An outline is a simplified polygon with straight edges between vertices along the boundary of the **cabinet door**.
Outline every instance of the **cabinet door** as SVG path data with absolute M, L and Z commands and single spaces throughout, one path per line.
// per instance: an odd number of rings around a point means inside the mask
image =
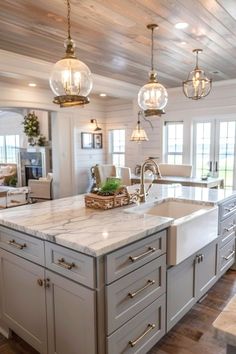
M 176 266 L 171 267 L 167 271 L 167 332 L 187 313 L 196 301 L 195 296 L 195 255 L 194 255 Z
M 0 280 L 2 307 L 2 317 L 5 324 L 42 354 L 47 352 L 46 316 L 45 299 L 45 289 L 42 281 L 38 281 L 44 279 L 44 270 L 43 268 L 4 250 L 0 250 Z
M 46 277 L 48 280 L 48 287 L 46 293 L 47 312 L 48 324 L 48 330 L 49 354 L 96 354 L 95 317 L 95 292 L 83 286 L 54 273 L 46 270 Z
M 217 241 L 214 242 L 205 247 L 197 253 L 196 258 L 196 295 L 197 299 L 201 298 L 212 286 L 217 280 L 217 256 L 218 248 Z

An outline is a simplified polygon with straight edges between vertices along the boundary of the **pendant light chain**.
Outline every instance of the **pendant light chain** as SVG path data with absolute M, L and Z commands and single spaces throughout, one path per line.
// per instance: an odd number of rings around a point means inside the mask
M 49 81 L 51 89 L 55 95 L 52 103 L 58 104 L 62 107 L 82 106 L 90 102 L 88 96 L 91 91 L 93 83 L 92 79 L 91 72 L 87 65 L 75 57 L 75 43 L 71 37 L 71 4 L 70 0 L 65 0 L 63 1 L 67 9 L 67 15 L 66 19 L 67 25 L 67 39 L 64 41 L 65 53 L 64 57 L 58 61 L 57 61 L 52 70 Z
M 67 15 L 68 31 L 68 39 L 71 39 L 71 21 L 70 17 L 71 11 L 70 0 L 66 0 L 67 4 L 67 11 L 68 9 Z
M 153 63 L 154 61 L 153 56 L 154 58 L 153 52 L 154 54 L 154 29 L 152 26 L 151 32 L 152 30 L 151 37 L 151 69 L 153 72 L 154 68 L 154 63 Z
M 196 51 L 196 69 L 198 69 L 198 51 Z

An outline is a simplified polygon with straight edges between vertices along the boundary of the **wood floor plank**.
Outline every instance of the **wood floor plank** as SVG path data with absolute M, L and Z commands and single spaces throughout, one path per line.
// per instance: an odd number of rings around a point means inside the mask
M 196 304 L 190 312 L 154 347 L 152 349 L 148 354 L 220 354 L 225 354 L 226 351 L 225 344 L 214 337 L 212 323 L 226 305 L 232 296 L 236 294 L 236 272 L 229 270 L 217 283 L 209 292 L 207 297 L 200 303 Z M 37 352 L 15 334 L 9 341 L 0 335 L 0 354 L 37 354 Z

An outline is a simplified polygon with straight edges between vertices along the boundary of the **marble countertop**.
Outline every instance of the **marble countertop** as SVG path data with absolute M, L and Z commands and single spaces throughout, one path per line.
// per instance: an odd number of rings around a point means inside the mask
M 236 328 L 235 324 L 236 312 L 236 296 L 234 296 L 226 306 L 217 318 L 213 323 L 213 325 L 216 337 L 222 340 L 228 344 L 236 347 Z
M 2 210 L 0 212 L 0 225 L 6 226 L 16 230 L 30 234 L 36 237 L 56 243 L 92 256 L 99 256 L 110 252 L 116 249 L 154 233 L 169 226 L 173 220 L 170 218 L 136 214 L 123 212 L 127 207 L 118 208 L 106 211 L 84 208 L 84 195 L 79 195 L 71 197 L 40 203 Z M 157 201 L 168 198 L 174 198 L 204 202 L 208 202 L 216 204 L 236 193 L 223 190 L 211 190 L 204 188 L 183 187 L 178 185 L 156 185 L 152 187 L 148 197 L 148 202 Z M 137 188 L 137 186 L 132 186 L 131 189 Z

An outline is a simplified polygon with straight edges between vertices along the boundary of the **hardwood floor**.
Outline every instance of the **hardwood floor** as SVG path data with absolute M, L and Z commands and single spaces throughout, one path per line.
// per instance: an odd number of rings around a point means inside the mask
M 205 299 L 200 303 L 196 304 L 190 312 L 147 354 L 221 354 L 225 354 L 225 344 L 214 338 L 213 331 L 211 324 L 222 310 L 233 295 L 236 294 L 236 271 L 229 270 L 217 283 L 210 291 Z M 0 354 L 37 354 L 37 352 L 15 335 L 9 341 L 0 335 Z

